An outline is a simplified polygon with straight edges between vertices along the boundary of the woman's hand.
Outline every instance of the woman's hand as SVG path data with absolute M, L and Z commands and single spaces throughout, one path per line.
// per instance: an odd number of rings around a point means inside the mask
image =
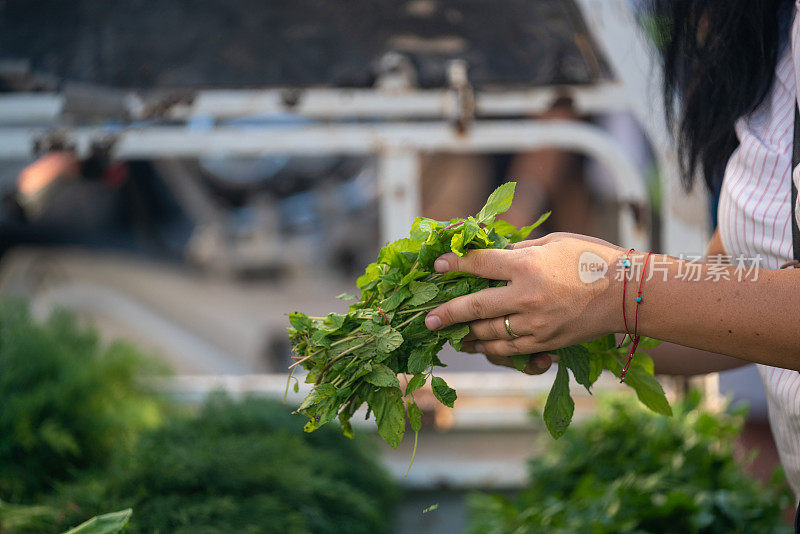
M 451 253 L 441 256 L 434 265 L 437 272 L 461 271 L 485 278 L 509 281 L 505 287 L 491 288 L 456 298 L 431 311 L 426 318 L 426 326 L 433 331 L 458 323 L 470 323 L 470 335 L 465 339 L 464 350 L 485 353 L 490 362 L 499 365 L 513 366 L 509 356 L 523 354 L 533 355 L 525 370 L 531 375 L 546 371 L 552 361 L 547 351 L 594 339 L 622 329 L 619 307 L 621 283 L 615 280 L 617 262 L 624 254 L 625 250 L 599 239 L 574 234 L 558 233 L 535 240 L 518 243 L 508 250 L 473 250 L 462 258 Z M 514 338 L 507 332 L 504 320 L 507 315 L 512 330 L 518 337 Z

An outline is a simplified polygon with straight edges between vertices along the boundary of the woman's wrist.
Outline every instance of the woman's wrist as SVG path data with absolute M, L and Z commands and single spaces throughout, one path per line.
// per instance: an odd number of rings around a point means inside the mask
M 603 331 L 607 333 L 618 333 L 625 332 L 625 329 L 622 312 L 622 302 L 624 283 L 620 271 L 622 267 L 622 263 L 626 258 L 627 251 L 613 249 L 608 251 L 604 258 L 608 264 L 608 268 L 605 277 L 605 287 L 600 297 L 603 320 L 602 318 Z
M 609 264 L 607 294 L 605 298 L 607 311 L 605 324 L 609 333 L 629 333 L 633 335 L 637 329 L 640 334 L 643 330 L 642 317 L 637 312 L 637 308 L 643 307 L 647 299 L 647 284 L 652 282 L 651 278 L 652 266 L 659 256 L 651 255 L 648 261 L 648 253 L 632 250 L 621 252 L 616 252 Z

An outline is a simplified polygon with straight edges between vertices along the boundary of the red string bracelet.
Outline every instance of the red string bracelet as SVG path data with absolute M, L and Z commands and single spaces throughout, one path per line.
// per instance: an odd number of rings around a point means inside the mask
M 638 333 L 638 319 L 639 305 L 643 302 L 642 293 L 646 270 L 652 252 L 648 252 L 644 262 L 641 276 L 637 295 L 635 299 L 636 304 L 635 308 L 634 327 L 634 333 L 632 338 L 632 342 L 626 362 L 620 374 L 620 382 L 624 382 L 628 370 L 633 356 L 635 353 L 641 336 Z
M 627 337 L 631 336 L 627 322 L 626 311 L 626 289 L 628 276 L 631 265 L 630 254 L 634 251 L 633 247 L 626 252 L 626 258 L 622 261 L 623 271 L 622 309 L 623 323 L 624 323 L 626 335 L 622 339 L 616 348 L 621 348 L 622 345 Z

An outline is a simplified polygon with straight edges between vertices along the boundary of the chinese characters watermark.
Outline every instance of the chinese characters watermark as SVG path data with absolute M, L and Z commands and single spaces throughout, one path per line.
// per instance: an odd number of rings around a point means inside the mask
M 683 255 L 678 256 L 678 263 L 672 260 L 653 257 L 647 266 L 647 271 L 643 273 L 643 256 L 637 256 L 630 258 L 630 267 L 626 268 L 621 261 L 625 258 L 621 256 L 615 265 L 615 281 L 622 281 L 626 278 L 640 280 L 643 275 L 646 282 L 655 279 L 666 281 L 671 275 L 676 279 L 691 282 L 709 281 L 714 282 L 735 280 L 739 282 L 746 281 L 757 281 L 759 269 L 763 261 L 761 254 L 751 257 L 740 255 L 735 257 L 724 255 L 712 255 L 705 259 L 699 255 Z

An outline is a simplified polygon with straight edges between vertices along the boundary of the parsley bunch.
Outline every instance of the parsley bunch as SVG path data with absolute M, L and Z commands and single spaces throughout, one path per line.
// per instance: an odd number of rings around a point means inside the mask
M 436 331 L 427 330 L 424 323 L 426 313 L 452 298 L 507 283 L 478 277 L 462 272 L 441 274 L 434 272 L 433 263 L 441 254 L 453 252 L 460 256 L 473 249 L 501 249 L 512 243 L 524 240 L 550 213 L 543 215 L 536 223 L 519 229 L 495 217 L 509 209 L 514 196 L 515 182 L 508 182 L 495 190 L 477 216 L 443 222 L 419 217 L 412 224 L 410 237 L 387 244 L 357 282 L 362 295 L 346 314 L 332 313 L 325 317 L 310 317 L 301 313 L 291 313 L 288 331 L 296 361 L 291 367 L 301 366 L 307 370 L 306 382 L 316 384 L 297 411 L 309 418 L 304 430 L 311 432 L 337 417 L 346 435 L 352 436 L 350 420 L 358 408 L 367 403 L 367 416 L 374 413 L 379 434 L 395 449 L 403 438 L 407 419 L 416 436 L 421 427 L 422 412 L 414 400 L 414 391 L 430 383 L 434 395 L 444 406 L 453 407 L 458 395 L 441 377 L 434 375 L 434 368 L 446 366 L 436 357 L 446 341 L 460 351 L 462 340 L 470 330 L 467 324 L 458 324 Z M 605 368 L 619 377 L 627 351 L 617 347 L 613 334 L 592 342 L 550 351 L 559 356 L 558 371 L 543 412 L 545 424 L 554 438 L 560 437 L 570 424 L 575 405 L 569 393 L 569 368 L 576 382 L 589 390 Z M 653 376 L 653 361 L 644 354 L 638 352 L 629 369 L 625 383 L 634 389 L 642 402 L 656 412 L 669 415 L 671 410 L 661 387 Z M 528 355 L 513 357 L 515 366 L 522 371 L 528 360 Z M 405 388 L 401 389 L 398 373 L 411 376 Z M 642 339 L 639 345 L 641 349 L 651 348 L 657 341 Z M 337 297 L 345 300 L 357 298 L 344 294 Z

